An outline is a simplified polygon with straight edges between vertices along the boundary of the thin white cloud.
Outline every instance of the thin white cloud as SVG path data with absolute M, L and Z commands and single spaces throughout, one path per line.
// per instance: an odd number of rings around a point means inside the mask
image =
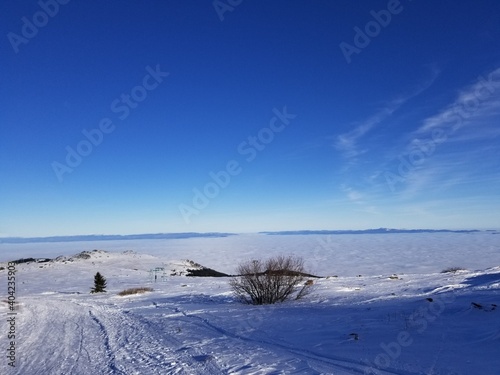
M 481 190 L 486 186 L 497 186 L 500 179 L 500 171 L 496 166 L 496 159 L 491 155 L 496 155 L 496 146 L 491 145 L 475 148 L 454 148 L 454 152 L 448 152 L 432 155 L 420 165 L 416 166 L 403 174 L 397 174 L 404 179 L 395 184 L 397 190 L 390 195 L 403 201 L 409 201 L 427 197 L 430 193 L 434 196 L 439 195 L 447 198 L 449 192 L 462 196 L 470 191 Z M 391 172 L 398 173 L 397 169 Z
M 424 193 L 430 191 L 434 193 L 444 188 L 451 188 L 454 183 L 455 185 L 458 181 L 452 174 L 453 169 L 451 168 L 440 165 L 427 165 L 411 171 L 405 179 L 405 184 L 403 190 L 400 192 L 399 197 L 404 200 L 410 200 L 420 196 Z
M 423 120 L 416 129 L 405 136 L 404 145 L 398 145 L 399 152 L 392 155 L 388 164 L 372 175 L 374 181 L 383 181 L 387 186 L 391 185 L 391 191 L 403 199 L 413 199 L 430 191 L 434 192 L 461 189 L 460 185 L 469 184 L 479 185 L 479 180 L 488 176 L 496 180 L 500 177 L 496 168 L 486 168 L 499 147 L 496 140 L 500 135 L 500 67 L 480 77 L 473 83 L 460 90 L 453 102 L 443 108 L 434 115 Z M 402 179 L 387 181 L 387 172 Z
M 341 186 L 341 187 L 343 191 L 347 196 L 350 201 L 357 203 L 362 203 L 364 196 L 362 193 L 356 190 L 351 187 L 344 185 Z
M 352 158 L 357 156 L 365 152 L 364 150 L 358 150 L 357 143 L 358 139 L 365 135 L 369 131 L 376 125 L 384 120 L 391 115 L 395 111 L 390 108 L 387 108 L 380 111 L 371 117 L 363 123 L 352 130 L 346 133 L 337 136 L 335 146 L 337 150 L 341 151 L 346 158 Z
M 463 126 L 472 122 L 472 120 L 477 121 L 483 118 L 500 114 L 500 67 L 488 74 L 480 77 L 472 84 L 466 87 L 459 92 L 454 102 L 446 107 L 435 115 L 424 120 L 423 123 L 414 134 L 417 135 L 430 132 L 437 128 L 450 132 L 454 132 Z
M 439 74 L 439 70 L 431 66 L 431 77 L 421 84 L 409 95 L 402 95 L 386 104 L 385 106 L 353 129 L 336 137 L 335 147 L 349 161 L 342 172 L 345 172 L 353 166 L 357 160 L 356 158 L 369 150 L 360 148 L 359 144 L 362 137 L 371 131 L 388 118 L 402 106 L 411 99 L 417 96 L 429 88 L 434 82 Z M 364 183 L 365 189 L 353 188 L 345 183 L 341 185 L 341 190 L 345 195 L 349 202 L 355 203 L 364 212 L 375 214 L 378 213 L 378 209 L 373 203 L 374 198 L 382 194 L 386 194 L 387 190 L 385 186 L 383 188 L 373 181 L 381 172 L 365 177 Z
M 359 149 L 357 141 L 379 124 L 388 118 L 404 104 L 409 100 L 417 96 L 430 87 L 439 75 L 439 70 L 435 67 L 431 67 L 431 77 L 420 85 L 411 94 L 399 97 L 391 101 L 384 107 L 352 130 L 348 132 L 341 134 L 336 137 L 335 148 L 342 153 L 345 158 L 352 159 L 366 152 L 368 150 Z

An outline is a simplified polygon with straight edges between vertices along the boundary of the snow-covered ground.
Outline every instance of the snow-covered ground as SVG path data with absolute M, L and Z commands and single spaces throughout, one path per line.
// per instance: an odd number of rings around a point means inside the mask
M 65 255 L 54 262 L 18 264 L 16 276 L 17 309 L 16 322 L 16 368 L 10 367 L 5 354 L 0 360 L 1 374 L 379 374 L 473 374 L 496 375 L 500 373 L 500 299 L 500 236 L 487 233 L 414 234 L 317 236 L 279 236 L 247 235 L 219 238 L 158 241 L 154 240 L 0 245 L 1 260 Z M 314 292 L 304 299 L 270 306 L 241 305 L 232 295 L 226 278 L 187 277 L 181 273 L 191 266 L 187 259 L 226 273 L 233 273 L 238 261 L 277 254 L 292 253 L 305 257 L 310 272 L 326 277 L 314 280 Z M 0 305 L 0 342 L 3 353 L 7 352 L 8 305 L 2 301 Z M 109 280 L 106 294 L 89 294 L 96 271 Z M 153 292 L 120 298 L 118 292 L 131 287 L 153 287 Z M 440 273 L 443 268 L 459 266 L 467 270 L 454 273 Z M 0 279 L 7 291 L 6 270 L 1 270 Z M 84 250 L 89 252 L 90 258 L 70 256 Z M 156 283 L 150 270 L 159 267 L 165 269 L 156 273 Z

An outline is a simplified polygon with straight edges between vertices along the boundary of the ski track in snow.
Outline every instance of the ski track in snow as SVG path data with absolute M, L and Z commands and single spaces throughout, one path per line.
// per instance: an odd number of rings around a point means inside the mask
M 169 318 L 164 322 L 172 327 L 180 327 L 188 332 L 197 332 L 203 339 L 197 343 L 181 341 L 171 335 L 164 324 L 160 325 L 128 310 L 123 310 L 114 305 L 83 302 L 74 299 L 60 298 L 53 300 L 34 297 L 24 303 L 23 310 L 23 339 L 18 349 L 19 353 L 31 353 L 20 358 L 16 374 L 22 375 L 55 374 L 65 375 L 78 374 L 128 375 L 137 374 L 275 374 L 281 373 L 298 374 L 369 374 L 370 368 L 364 361 L 330 355 L 326 356 L 273 340 L 247 337 L 214 324 L 208 318 L 173 307 L 161 306 L 163 313 L 170 308 Z M 218 352 L 233 346 L 244 352 L 253 354 L 245 365 L 223 363 L 219 365 L 215 354 L 207 353 L 204 349 Z M 385 368 L 376 373 L 383 375 L 422 375 L 417 373 Z M 254 355 L 274 359 L 268 363 L 251 364 Z M 289 367 L 289 371 L 284 372 L 277 370 Z
M 363 361 L 335 356 L 324 356 L 305 349 L 283 344 L 276 341 L 249 338 L 244 336 L 233 333 L 213 324 L 206 318 L 175 309 L 184 316 L 188 318 L 194 319 L 206 327 L 223 336 L 230 339 L 242 340 L 266 348 L 271 352 L 283 351 L 294 356 L 297 361 L 299 360 L 304 364 L 306 368 L 302 368 L 295 373 L 300 374 L 322 374 L 324 370 L 333 371 L 331 369 L 344 370 L 346 374 L 368 374 L 372 367 L 366 365 Z M 415 373 L 387 368 L 383 370 L 377 370 L 380 375 L 390 374 L 403 375 L 421 375 L 421 373 Z M 313 370 L 315 372 L 307 372 L 306 370 Z
M 197 304 L 204 303 L 204 308 L 196 308 L 176 299 L 169 303 L 160 297 L 157 302 L 150 300 L 151 305 L 139 304 L 127 308 L 106 300 L 93 300 L 85 296 L 70 299 L 64 294 L 52 294 L 49 299 L 45 296 L 34 296 L 24 299 L 20 323 L 23 338 L 18 349 L 19 353 L 30 353 L 21 357 L 16 374 L 22 375 L 53 374 L 114 374 L 121 375 L 144 374 L 345 374 L 412 375 L 439 374 L 439 360 L 448 332 L 442 330 L 438 350 L 431 355 L 428 371 L 412 371 L 400 368 L 373 369 L 361 359 L 349 358 L 331 354 L 326 355 L 274 337 L 259 329 L 252 329 L 253 335 L 242 333 L 234 326 L 222 326 L 211 310 L 215 304 L 207 296 L 197 295 L 187 299 Z M 477 311 L 465 308 L 452 312 L 452 316 L 463 319 Z M 246 354 L 240 357 L 234 356 L 237 352 Z M 485 336 L 484 340 L 494 339 Z
M 19 353 L 31 353 L 19 359 L 19 366 L 16 373 L 20 375 L 53 374 L 69 375 L 74 374 L 115 374 L 119 375 L 140 374 L 219 374 L 223 371 L 210 361 L 202 361 L 203 354 L 192 350 L 179 352 L 175 349 L 184 345 L 152 324 L 112 306 L 82 303 L 71 300 L 50 301 L 46 299 L 34 298 L 23 306 L 23 339 L 18 349 Z

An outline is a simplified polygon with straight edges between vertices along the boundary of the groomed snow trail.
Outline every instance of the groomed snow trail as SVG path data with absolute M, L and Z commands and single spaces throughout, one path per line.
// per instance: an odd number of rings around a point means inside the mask
M 162 328 L 109 304 L 100 305 L 81 302 L 75 299 L 45 297 L 26 299 L 20 317 L 20 339 L 18 351 L 19 355 L 16 374 L 30 375 L 111 374 L 123 375 L 142 374 L 221 374 L 221 370 L 211 360 L 200 360 L 204 354 L 194 351 L 176 351 L 183 345 Z
M 182 311 L 177 307 L 163 305 L 156 309 L 157 314 L 142 314 L 120 307 L 105 299 L 89 301 L 79 296 L 73 298 L 62 293 L 25 298 L 19 318 L 20 328 L 19 355 L 16 371 L 8 373 L 23 375 L 74 375 L 101 374 L 105 375 L 194 374 L 337 374 L 341 375 L 360 374 L 369 374 L 369 367 L 361 361 L 333 356 L 324 356 L 273 340 L 254 338 L 226 329 L 213 322 L 203 313 Z M 415 375 L 413 373 L 386 369 L 377 374 Z
M 424 375 L 419 373 L 389 368 L 375 370 L 364 361 L 330 354 L 325 356 L 306 349 L 297 347 L 292 344 L 286 344 L 278 340 L 265 338 L 261 334 L 254 338 L 237 332 L 232 332 L 212 322 L 206 317 L 193 314 L 175 308 L 175 312 L 182 314 L 178 321 L 184 321 L 186 327 L 190 325 L 194 326 L 198 332 L 203 333 L 205 337 L 218 337 L 223 340 L 212 340 L 211 345 L 215 351 L 222 352 L 224 346 L 230 344 L 241 348 L 243 352 L 252 353 L 263 362 L 259 367 L 247 362 L 245 366 L 236 365 L 235 367 L 230 366 L 227 373 L 232 374 L 312 374 L 318 375 L 323 374 L 336 374 L 340 375 L 361 374 L 396 375 Z M 263 359 L 267 357 L 275 359 L 266 365 Z M 255 357 L 250 354 L 250 358 Z

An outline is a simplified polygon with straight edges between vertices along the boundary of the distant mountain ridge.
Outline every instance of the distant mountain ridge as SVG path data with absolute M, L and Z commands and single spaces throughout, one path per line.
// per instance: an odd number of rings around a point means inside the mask
M 166 233 L 144 234 L 118 235 L 82 235 L 60 236 L 38 237 L 8 237 L 0 238 L 0 244 L 5 243 L 36 243 L 59 242 L 94 241 L 123 240 L 162 239 L 212 238 L 219 238 L 238 235 L 237 233 L 221 232 L 209 232 L 205 233 L 195 232 L 186 232 L 182 233 Z M 258 234 L 269 235 L 312 235 L 316 234 L 327 235 L 354 234 L 381 234 L 404 233 L 465 233 L 488 232 L 494 234 L 500 234 L 499 230 L 476 230 L 478 229 L 464 230 L 436 229 L 402 229 L 379 228 L 375 229 L 353 230 L 306 230 L 284 231 L 266 231 L 258 232 Z
M 301 235 L 324 234 L 376 234 L 399 233 L 468 233 L 481 232 L 481 230 L 460 230 L 438 229 L 400 229 L 380 228 L 375 229 L 357 230 L 309 230 L 287 231 L 272 231 L 260 232 L 258 233 L 269 235 Z
M 211 232 L 207 233 L 189 232 L 184 233 L 167 233 L 145 234 L 119 235 L 84 235 L 62 236 L 40 237 L 10 237 L 0 238 L 0 243 L 29 243 L 52 242 L 65 242 L 88 241 L 126 240 L 155 239 L 174 239 L 193 238 L 197 237 L 204 238 L 208 238 L 227 237 L 236 234 L 232 233 L 227 233 Z

